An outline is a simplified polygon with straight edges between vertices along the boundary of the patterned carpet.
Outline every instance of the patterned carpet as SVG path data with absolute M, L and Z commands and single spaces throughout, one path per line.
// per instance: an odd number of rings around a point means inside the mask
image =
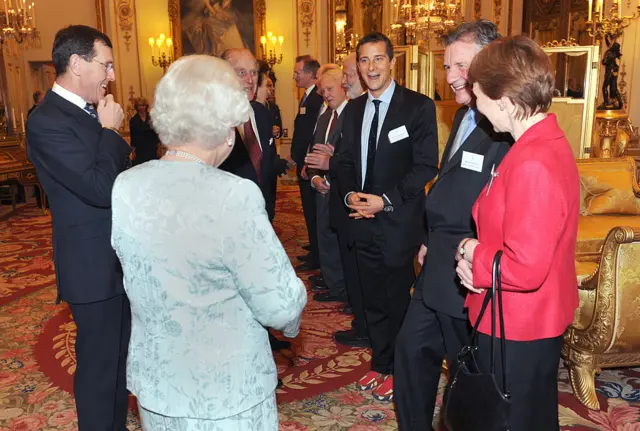
M 24 430 L 69 431 L 77 429 L 76 418 L 72 394 L 72 378 L 75 367 L 75 326 L 65 305 L 56 305 L 55 279 L 51 256 L 50 219 L 32 205 L 26 205 L 14 213 L 0 217 L 0 261 L 1 265 L 0 292 L 0 431 Z M 317 303 L 311 300 L 304 314 L 301 334 L 293 343 L 292 349 L 276 354 L 276 361 L 284 386 L 278 393 L 280 430 L 347 430 L 364 431 L 397 429 L 393 405 L 376 402 L 369 393 L 358 392 L 353 383 L 367 368 L 370 357 L 367 349 L 349 349 L 338 345 L 331 340 L 332 332 L 349 327 L 350 317 L 342 314 L 336 304 Z M 608 370 L 599 375 L 597 383 L 602 411 L 589 411 L 578 403 L 572 395 L 566 370 L 560 369 L 560 417 L 563 430 L 640 431 L 640 369 Z M 275 228 L 291 258 L 304 253 L 298 242 L 306 238 L 296 186 L 280 187 Z M 127 427 L 131 430 L 140 429 L 134 397 Z M 306 279 L 311 273 L 300 273 L 301 278 Z M 447 379 L 443 377 L 441 384 L 442 389 Z M 437 413 L 442 402 L 439 396 Z

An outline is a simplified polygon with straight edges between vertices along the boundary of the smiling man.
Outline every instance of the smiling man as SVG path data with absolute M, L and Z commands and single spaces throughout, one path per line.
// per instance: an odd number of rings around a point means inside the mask
M 393 397 L 394 348 L 395 341 L 410 300 L 410 289 L 415 279 L 413 260 L 425 233 L 423 216 L 425 196 L 424 186 L 437 174 L 438 152 L 435 106 L 432 100 L 425 96 L 402 87 L 394 81 L 391 74 L 395 63 L 393 47 L 389 39 L 381 33 L 371 33 L 361 39 L 356 48 L 358 68 L 363 79 L 368 88 L 368 92 L 349 103 L 345 109 L 340 153 L 335 160 L 339 191 L 344 202 L 353 212 L 349 221 L 349 246 L 355 248 L 372 352 L 371 371 L 359 380 L 360 390 L 374 389 L 373 395 L 377 400 L 390 401 Z
M 129 304 L 123 288 L 123 274 L 117 257 L 111 245 L 111 192 L 116 176 L 129 165 L 130 148 L 118 132 L 124 118 L 123 110 L 107 92 L 108 83 L 115 80 L 111 41 L 106 35 L 90 27 L 76 25 L 60 30 L 55 37 L 52 56 L 57 76 L 55 84 L 29 118 L 27 124 L 28 156 L 35 166 L 38 177 L 49 199 L 52 218 L 53 247 L 59 300 L 68 302 L 77 327 L 76 350 L 77 366 L 74 378 L 74 388 L 79 431 L 105 431 L 124 430 L 128 403 L 125 371 L 131 319 Z
M 455 116 L 453 128 L 441 163 L 439 177 L 430 189 L 425 205 L 428 231 L 418 256 L 423 272 L 416 283 L 413 296 L 397 341 L 395 356 L 396 411 L 400 430 L 430 430 L 431 426 L 443 358 L 447 356 L 451 376 L 455 373 L 457 355 L 463 346 L 470 343 L 470 328 L 464 304 L 466 289 L 461 288 L 455 269 L 455 249 L 463 238 L 476 237 L 470 210 L 478 195 L 488 180 L 492 167 L 498 165 L 509 149 L 511 140 L 508 136 L 494 132 L 491 123 L 476 110 L 474 97 L 466 75 L 472 60 L 481 49 L 499 36 L 496 25 L 484 19 L 463 24 L 441 38 L 445 48 L 444 65 L 447 82 L 455 93 L 456 101 L 462 105 Z

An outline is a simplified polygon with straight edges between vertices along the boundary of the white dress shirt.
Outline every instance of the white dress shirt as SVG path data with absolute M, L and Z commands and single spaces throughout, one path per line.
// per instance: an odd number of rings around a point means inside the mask
M 57 83 L 57 82 L 53 84 L 52 91 L 61 97 L 80 108 L 89 115 L 92 115 L 88 111 L 84 110 L 87 103 L 83 98 L 72 92 L 66 89 Z
M 345 99 L 338 107 L 335 111 L 336 112 L 337 112 L 338 117 L 340 116 L 344 108 L 348 102 L 348 99 Z M 332 113 L 332 118 L 330 119 L 329 124 L 327 128 L 324 141 L 327 143 L 330 131 L 331 124 L 333 120 L 334 113 Z
M 364 113 L 361 134 L 361 168 L 362 188 L 364 185 L 367 167 L 368 143 L 370 130 L 375 112 L 375 106 L 373 102 L 374 98 L 370 91 L 369 91 Z M 388 109 L 396 87 L 395 81 L 393 79 L 389 86 L 378 99 L 381 101 L 379 108 L 378 124 L 376 144 L 376 149 L 380 134 Z

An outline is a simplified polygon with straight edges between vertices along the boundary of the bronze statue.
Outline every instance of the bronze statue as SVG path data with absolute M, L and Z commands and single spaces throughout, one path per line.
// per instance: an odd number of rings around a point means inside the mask
M 607 36 L 606 41 L 608 48 L 604 55 L 601 63 L 605 66 L 605 72 L 602 89 L 604 102 L 596 109 L 601 110 L 606 110 L 610 109 L 619 110 L 623 108 L 623 103 L 617 84 L 619 69 L 618 59 L 622 56 L 620 45 L 618 42 L 611 43 L 611 39 Z M 616 102 L 612 104 L 612 98 Z

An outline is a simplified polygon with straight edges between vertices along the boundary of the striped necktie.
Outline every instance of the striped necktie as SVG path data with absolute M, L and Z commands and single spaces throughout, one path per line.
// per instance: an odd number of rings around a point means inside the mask
M 95 120 L 99 122 L 99 119 L 98 114 L 95 108 L 92 104 L 87 103 L 84 108 L 84 110 L 90 114 Z

